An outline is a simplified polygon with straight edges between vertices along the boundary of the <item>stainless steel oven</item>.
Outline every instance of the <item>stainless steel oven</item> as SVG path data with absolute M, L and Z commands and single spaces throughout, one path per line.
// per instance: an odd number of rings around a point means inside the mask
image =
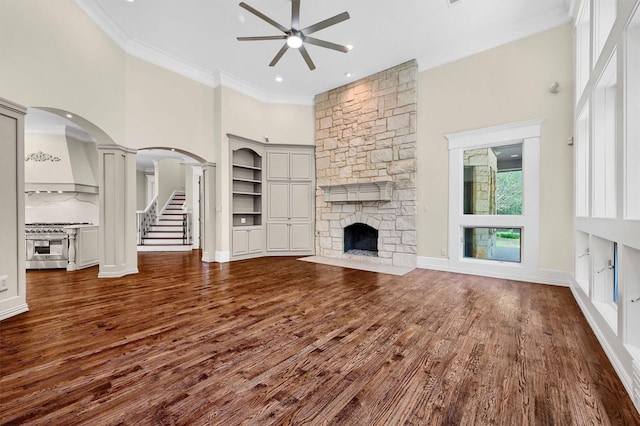
M 25 239 L 26 269 L 33 269 L 66 268 L 68 263 L 68 236 L 64 229 L 65 224 L 25 224 Z

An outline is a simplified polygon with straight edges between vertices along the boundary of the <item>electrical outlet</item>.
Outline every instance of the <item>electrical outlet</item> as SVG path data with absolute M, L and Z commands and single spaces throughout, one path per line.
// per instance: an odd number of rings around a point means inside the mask
M 8 289 L 8 275 L 4 275 L 0 276 L 0 292 L 9 290 Z
M 241 218 L 240 222 L 242 223 L 240 224 L 245 224 L 246 222 L 246 218 L 242 217 L 244 218 Z
M 446 258 L 447 254 L 447 250 L 444 248 L 442 248 L 441 251 L 441 256 L 445 256 Z

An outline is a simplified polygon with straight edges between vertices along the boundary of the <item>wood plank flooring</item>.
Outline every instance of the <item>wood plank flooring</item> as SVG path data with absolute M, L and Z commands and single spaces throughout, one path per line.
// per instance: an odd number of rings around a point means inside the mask
M 117 279 L 97 279 L 97 267 L 79 271 L 29 271 L 27 275 L 29 312 L 0 323 L 0 423 L 10 425 L 223 425 L 320 424 L 349 425 L 639 425 L 640 418 L 568 289 L 416 269 L 402 277 L 298 261 L 293 258 L 266 258 L 222 264 L 202 264 L 197 253 L 139 253 L 140 274 Z

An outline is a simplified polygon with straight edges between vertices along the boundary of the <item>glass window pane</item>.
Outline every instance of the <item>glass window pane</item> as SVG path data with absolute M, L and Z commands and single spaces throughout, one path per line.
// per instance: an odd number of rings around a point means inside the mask
M 522 143 L 487 148 L 483 148 L 464 151 L 464 171 L 463 206 L 464 214 L 489 215 L 521 215 L 523 202 L 522 157 Z
M 501 228 L 479 227 L 464 227 L 464 257 L 499 261 L 521 263 L 521 242 L 522 228 Z

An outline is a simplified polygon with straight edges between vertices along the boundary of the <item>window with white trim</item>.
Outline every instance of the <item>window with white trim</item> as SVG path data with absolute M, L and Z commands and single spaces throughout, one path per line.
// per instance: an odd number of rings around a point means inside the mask
M 452 266 L 477 272 L 488 271 L 522 275 L 534 272 L 538 262 L 539 225 L 539 153 L 541 120 L 529 121 L 447 135 L 449 143 L 449 177 L 450 187 L 449 212 L 449 253 Z

